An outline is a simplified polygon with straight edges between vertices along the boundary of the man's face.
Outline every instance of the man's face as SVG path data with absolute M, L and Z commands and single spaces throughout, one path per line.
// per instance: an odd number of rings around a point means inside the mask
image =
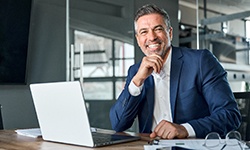
M 158 14 L 148 14 L 150 15 L 145 15 L 139 18 L 136 23 L 136 36 L 137 42 L 144 54 L 148 56 L 148 55 L 155 54 L 159 55 L 164 59 L 166 52 L 171 45 L 172 35 L 172 29 L 171 27 L 167 28 L 166 24 L 162 16 Z

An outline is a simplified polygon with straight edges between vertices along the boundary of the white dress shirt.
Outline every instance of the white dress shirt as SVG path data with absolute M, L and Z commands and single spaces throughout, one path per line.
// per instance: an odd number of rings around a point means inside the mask
M 160 73 L 157 73 L 153 72 L 152 74 L 154 78 L 155 90 L 155 100 L 153 116 L 153 119 L 152 132 L 154 129 L 161 120 L 165 120 L 173 123 L 172 118 L 170 102 L 170 72 L 172 48 L 169 53 L 169 55 L 163 66 L 163 67 Z M 129 90 L 130 94 L 134 96 L 138 96 L 141 92 L 142 89 L 144 85 L 143 83 L 140 87 L 138 87 L 131 81 L 130 85 L 129 86 Z M 195 137 L 195 133 L 191 125 L 187 123 L 183 123 L 185 124 L 182 124 L 186 129 L 188 131 L 189 137 Z
M 170 104 L 170 94 L 169 96 L 170 91 L 165 89 L 169 89 L 170 83 L 170 60 L 171 55 L 169 52 L 169 55 L 164 64 L 162 70 L 158 73 L 152 72 L 153 78 L 154 76 L 155 94 L 155 99 L 153 117 L 153 119 L 152 132 L 156 126 L 163 120 L 170 121 L 168 122 L 173 122 L 172 119 Z

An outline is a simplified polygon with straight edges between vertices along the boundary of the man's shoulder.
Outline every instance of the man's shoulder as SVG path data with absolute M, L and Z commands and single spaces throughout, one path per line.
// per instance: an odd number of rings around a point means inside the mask
M 195 56 L 200 56 L 204 55 L 204 56 L 213 54 L 210 52 L 212 51 L 210 51 L 207 49 L 195 49 L 184 47 L 173 47 L 173 51 L 174 51 L 181 54 L 181 55 L 185 56 L 185 55 L 189 57 L 192 56 L 197 57 Z
M 141 62 L 138 63 L 136 63 L 130 66 L 128 71 L 131 73 L 133 72 L 134 75 L 138 70 L 140 66 Z
M 187 52 L 196 53 L 207 52 L 212 53 L 207 49 L 196 49 L 185 47 L 177 47 L 173 46 L 173 50 L 178 50 Z
M 138 69 L 140 67 L 141 61 L 139 62 L 134 64 L 129 67 L 133 69 Z

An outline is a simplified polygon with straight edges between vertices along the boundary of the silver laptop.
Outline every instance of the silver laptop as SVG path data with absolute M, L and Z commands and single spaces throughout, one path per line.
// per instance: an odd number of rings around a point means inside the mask
M 111 134 L 99 135 L 101 133 L 93 132 L 90 126 L 81 85 L 80 81 L 74 81 L 72 82 L 61 82 L 45 83 L 31 84 L 30 87 L 33 100 L 37 116 L 43 139 L 47 141 L 59 142 L 64 143 L 83 146 L 92 147 L 102 146 L 107 145 L 126 142 L 133 141 L 140 139 L 140 137 L 135 136 L 115 134 Z

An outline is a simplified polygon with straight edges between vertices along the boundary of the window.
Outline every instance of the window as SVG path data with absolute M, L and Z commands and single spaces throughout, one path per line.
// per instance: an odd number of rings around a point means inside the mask
M 250 41 L 250 21 L 246 21 L 246 36 L 249 43 Z
M 78 30 L 74 30 L 74 52 L 72 53 L 74 58 L 70 60 L 73 62 L 73 71 L 70 76 L 73 76 L 73 80 L 78 80 L 82 77 L 83 82 L 84 94 L 86 100 L 115 100 L 118 96 L 123 88 L 127 73 L 128 68 L 134 63 L 134 46 L 128 43 L 105 37 L 84 32 Z M 84 66 L 81 68 L 82 61 Z M 81 48 L 83 52 L 81 56 L 81 54 Z

